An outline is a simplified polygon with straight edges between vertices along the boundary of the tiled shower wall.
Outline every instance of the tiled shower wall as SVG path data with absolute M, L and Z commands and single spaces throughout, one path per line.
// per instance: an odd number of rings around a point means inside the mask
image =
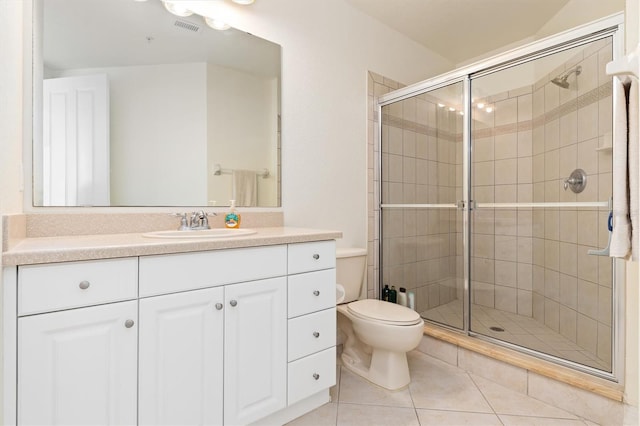
M 591 44 L 564 65 L 534 85 L 533 98 L 533 202 L 608 201 L 612 193 L 612 153 L 610 149 L 599 149 L 610 141 L 612 126 L 612 88 L 611 77 L 605 74 L 605 65 L 612 59 L 612 46 L 609 38 Z M 566 337 L 607 363 L 611 361 L 612 262 L 610 258 L 588 255 L 587 250 L 606 247 L 608 236 L 606 225 L 608 209 L 554 209 L 536 210 L 533 214 L 533 317 Z M 585 190 L 578 194 L 563 189 L 563 182 L 575 168 L 582 168 L 588 176 Z M 577 65 L 582 66 L 582 73 L 572 81 L 569 89 L 560 88 L 549 81 L 553 77 Z

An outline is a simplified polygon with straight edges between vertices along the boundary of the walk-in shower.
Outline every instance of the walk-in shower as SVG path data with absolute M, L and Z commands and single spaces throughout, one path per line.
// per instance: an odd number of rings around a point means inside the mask
M 379 97 L 380 171 L 380 285 L 404 287 L 416 294 L 416 309 L 429 321 L 610 379 L 615 379 L 619 329 L 618 286 L 614 259 L 592 254 L 608 244 L 607 222 L 612 194 L 612 78 L 604 72 L 618 45 L 617 25 L 604 29 L 548 39 L 525 48 Z

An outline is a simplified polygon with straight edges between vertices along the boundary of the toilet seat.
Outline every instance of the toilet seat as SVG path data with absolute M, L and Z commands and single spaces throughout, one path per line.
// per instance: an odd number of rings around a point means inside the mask
M 365 299 L 353 302 L 346 305 L 349 313 L 364 320 L 381 323 L 389 325 L 402 326 L 410 326 L 418 324 L 423 321 L 419 314 L 413 310 L 401 305 L 396 304 L 375 299 Z

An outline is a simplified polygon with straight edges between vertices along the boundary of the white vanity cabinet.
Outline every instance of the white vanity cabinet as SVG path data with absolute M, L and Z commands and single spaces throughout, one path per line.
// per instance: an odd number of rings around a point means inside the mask
M 336 298 L 335 245 L 333 241 L 325 241 L 290 245 L 288 255 L 288 318 L 288 403 L 293 404 L 335 384 L 336 376 L 336 311 L 335 306 Z
M 135 424 L 137 415 L 137 300 L 91 306 L 106 301 L 111 302 L 128 298 L 136 298 L 137 259 L 118 259 L 114 260 L 27 266 L 19 268 L 18 283 L 18 311 L 23 314 L 37 312 L 38 314 L 19 316 L 18 321 L 17 423 L 25 425 L 38 425 L 53 424 L 76 425 L 97 424 L 126 425 Z M 49 284 L 50 288 L 41 294 L 36 291 Z M 60 310 L 68 306 L 86 306 L 75 309 Z
M 15 319 L 15 371 L 5 362 L 4 389 L 15 388 L 15 413 L 6 424 L 64 424 L 145 425 L 178 424 L 242 425 L 252 423 L 283 424 L 329 401 L 329 388 L 335 384 L 335 241 L 325 241 L 98 260 L 20 266 L 5 270 L 5 277 L 15 281 L 13 303 L 12 311 Z
M 175 293 L 140 298 L 140 425 L 165 424 L 249 424 L 286 407 L 287 339 L 287 245 L 278 246 L 145 257 L 140 259 L 140 291 L 146 295 L 171 291 Z M 233 283 L 237 280 L 249 280 L 245 282 Z

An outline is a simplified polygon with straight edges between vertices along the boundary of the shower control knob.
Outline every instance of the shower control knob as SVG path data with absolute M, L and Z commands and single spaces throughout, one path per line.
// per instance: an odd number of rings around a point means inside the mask
M 230 303 L 231 306 L 233 307 L 237 306 L 237 301 L 235 300 L 231 300 Z
M 85 280 L 79 283 L 79 288 L 83 290 L 85 290 L 89 288 L 90 286 L 90 282 Z
M 313 257 L 316 261 L 317 260 L 320 258 L 320 255 L 318 254 L 314 254 Z
M 317 380 L 319 379 L 320 375 L 318 373 L 314 373 L 313 376 L 314 379 Z
M 314 290 L 313 293 L 315 296 L 319 296 L 320 294 L 321 293 L 317 290 Z
M 316 331 L 317 332 L 313 332 L 313 335 L 315 338 L 319 338 L 320 334 L 320 333 Z
M 216 310 L 222 310 L 223 306 L 223 304 L 221 303 L 216 303 L 215 306 Z

